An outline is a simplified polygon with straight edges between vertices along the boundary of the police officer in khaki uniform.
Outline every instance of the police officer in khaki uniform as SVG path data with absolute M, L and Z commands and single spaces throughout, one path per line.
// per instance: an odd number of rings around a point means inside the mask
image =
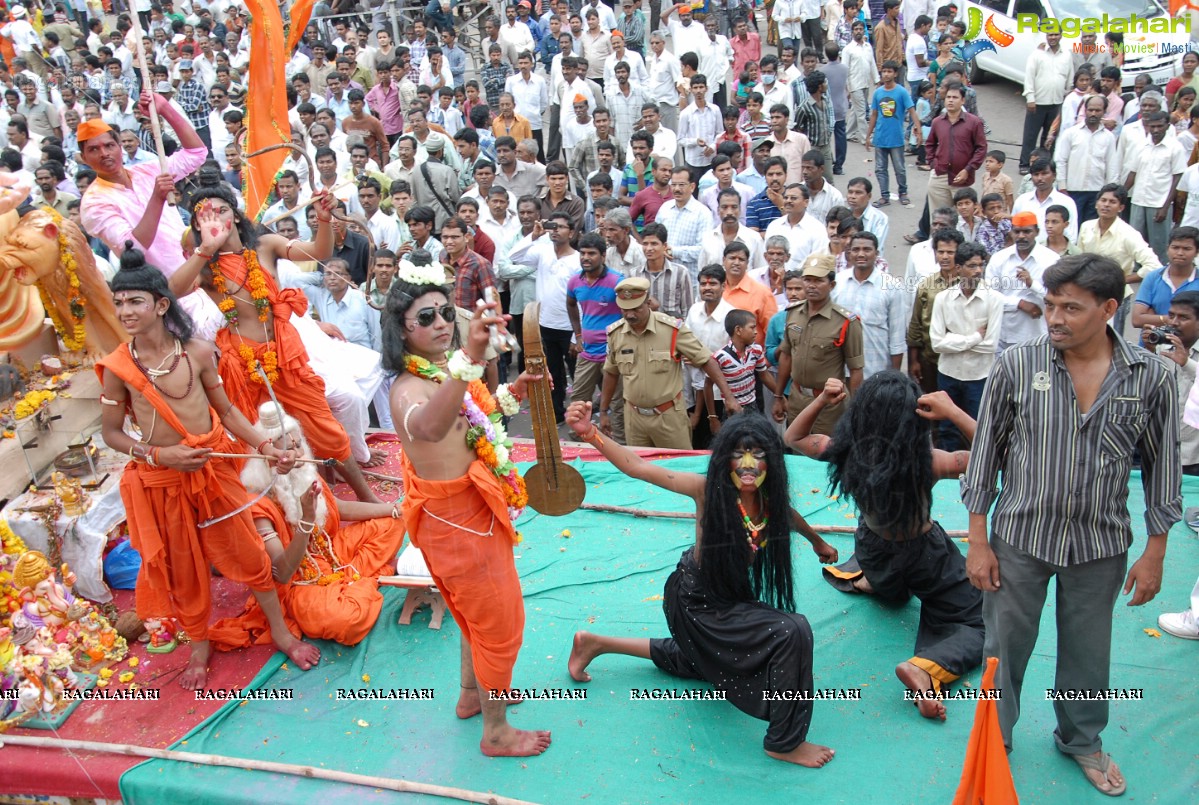
M 788 424 L 818 396 L 828 378 L 843 379 L 848 372 L 850 393 L 856 392 L 863 379 L 864 351 L 862 324 L 856 316 L 829 299 L 835 283 L 835 258 L 827 254 L 809 256 L 801 268 L 805 298 L 787 309 L 783 340 L 777 351 L 779 377 L 791 376 L 790 398 L 776 393 L 773 409 L 774 419 Z M 842 402 L 823 410 L 814 424 L 812 434 L 830 435 L 848 403 Z
M 707 349 L 679 320 L 662 313 L 652 311 L 649 306 L 650 282 L 644 277 L 623 279 L 616 287 L 617 303 L 624 317 L 607 328 L 608 344 L 601 401 L 600 429 L 611 436 L 610 405 L 615 391 L 617 375 L 623 380 L 626 439 L 629 446 L 691 449 L 691 435 L 683 395 L 683 360 L 701 369 L 724 394 L 727 412 L 736 413 L 740 411 L 719 367 Z

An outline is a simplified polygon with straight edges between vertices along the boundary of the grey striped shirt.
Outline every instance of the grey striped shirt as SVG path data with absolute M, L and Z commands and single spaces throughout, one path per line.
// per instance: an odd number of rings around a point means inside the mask
M 1132 542 L 1128 489 L 1134 446 L 1140 450 L 1147 534 L 1164 534 L 1182 517 L 1178 400 L 1173 378 L 1160 359 L 1108 332 L 1114 343 L 1112 365 L 1088 414 L 1081 414 L 1062 354 L 1052 347 L 1047 336 L 1007 349 L 998 359 L 986 385 L 968 469 L 961 482 L 962 501 L 970 512 L 986 514 L 998 496 L 990 533 L 1041 560 L 1057 566 L 1073 565 L 1126 553 Z M 1000 470 L 1004 472 L 1002 492 L 995 488 Z

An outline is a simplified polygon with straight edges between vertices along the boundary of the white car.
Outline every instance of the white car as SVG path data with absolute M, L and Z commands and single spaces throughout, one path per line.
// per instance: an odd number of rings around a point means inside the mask
M 961 19 L 969 20 L 970 9 L 980 9 L 985 23 L 993 18 L 995 28 L 1014 37 L 1009 45 L 979 53 L 975 59 L 970 79 L 973 84 L 987 72 L 1023 84 L 1026 66 L 1034 50 L 1045 41 L 1043 33 L 1017 30 L 1016 14 L 1035 14 L 1042 18 L 1066 19 L 1071 18 L 1128 18 L 1134 14 L 1140 19 L 1170 19 L 1157 0 L 1045 0 L 964 0 Z M 1162 85 L 1180 73 L 1182 53 L 1192 36 L 1179 25 L 1176 33 L 1124 33 L 1124 44 L 1127 49 L 1121 75 L 1124 89 L 1131 89 L 1136 76 L 1148 72 L 1155 84 Z M 1062 47 L 1073 49 L 1082 40 L 1063 36 Z M 1096 34 L 1096 44 L 1104 45 L 1104 35 Z M 980 33 L 975 41 L 987 39 L 987 33 Z

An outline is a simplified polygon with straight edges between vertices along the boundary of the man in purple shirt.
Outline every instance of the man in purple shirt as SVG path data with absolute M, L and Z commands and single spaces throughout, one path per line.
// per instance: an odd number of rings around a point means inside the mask
M 581 271 L 567 281 L 567 310 L 574 334 L 570 354 L 578 356 L 570 402 L 592 402 L 597 389 L 602 383 L 604 363 L 607 351 L 607 328 L 621 319 L 621 312 L 616 302 L 615 287 L 625 276 L 607 267 L 605 261 L 607 244 L 603 237 L 593 232 L 581 236 L 578 248 Z M 624 443 L 623 396 L 619 377 L 613 399 L 613 438 Z
M 381 61 L 376 66 L 378 82 L 366 95 L 366 101 L 370 109 L 377 114 L 390 145 L 394 145 L 403 130 L 402 105 L 398 87 L 391 80 L 391 62 Z

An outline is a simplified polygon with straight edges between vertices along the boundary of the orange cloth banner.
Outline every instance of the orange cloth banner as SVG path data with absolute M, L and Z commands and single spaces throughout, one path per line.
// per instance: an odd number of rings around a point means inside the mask
M 984 698 L 979 700 L 965 758 L 962 777 L 953 801 L 954 805 L 1019 805 L 999 723 L 996 701 Z M 982 691 L 993 691 L 998 659 L 989 656 L 981 685 Z
M 311 16 L 315 0 L 296 0 L 289 11 L 290 27 L 284 54 L 292 54 L 298 45 Z

